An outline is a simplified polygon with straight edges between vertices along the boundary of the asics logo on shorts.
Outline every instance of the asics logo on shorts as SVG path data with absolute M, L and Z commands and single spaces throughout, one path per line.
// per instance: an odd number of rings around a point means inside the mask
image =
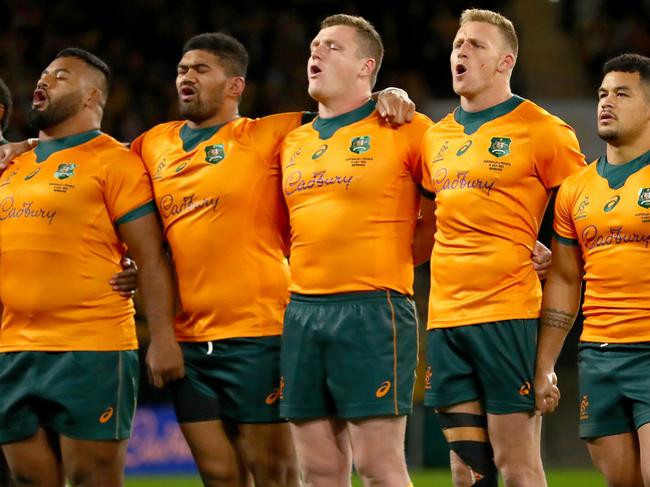
M 280 396 L 280 389 L 278 388 L 272 392 L 265 398 L 265 402 L 267 405 L 271 405 L 275 403 L 276 403 Z
M 531 393 L 532 389 L 530 382 L 526 381 L 521 386 L 519 390 L 519 394 L 523 396 L 529 395 Z
M 112 407 L 108 407 L 101 415 L 99 418 L 99 422 L 103 424 L 106 423 L 112 418 L 114 411 Z
M 391 388 L 391 382 L 389 381 L 384 381 L 378 389 L 377 389 L 375 394 L 377 398 L 381 398 L 385 396 L 389 391 Z
M 283 399 L 283 391 L 285 384 L 284 377 L 280 377 L 280 383 L 279 387 L 272 392 L 265 398 L 265 402 L 267 405 L 271 405 L 275 403 L 279 399 Z

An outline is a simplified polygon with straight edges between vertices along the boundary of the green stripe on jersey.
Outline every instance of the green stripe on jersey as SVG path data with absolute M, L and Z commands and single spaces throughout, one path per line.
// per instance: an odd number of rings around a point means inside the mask
M 153 201 L 149 201 L 149 202 L 127 213 L 114 222 L 116 226 L 135 220 L 139 218 L 148 214 L 156 211 L 156 207 Z

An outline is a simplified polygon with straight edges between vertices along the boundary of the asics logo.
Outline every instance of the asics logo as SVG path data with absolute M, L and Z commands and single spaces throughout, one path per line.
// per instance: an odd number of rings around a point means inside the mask
M 389 381 L 384 381 L 378 389 L 376 390 L 375 394 L 377 398 L 381 398 L 383 397 L 390 391 L 391 387 L 391 382 Z
M 108 407 L 101 415 L 99 419 L 99 422 L 103 424 L 106 423 L 112 418 L 114 411 L 112 407 Z

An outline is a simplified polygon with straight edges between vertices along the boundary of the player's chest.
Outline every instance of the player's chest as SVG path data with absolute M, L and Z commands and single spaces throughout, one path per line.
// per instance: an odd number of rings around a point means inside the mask
M 27 223 L 43 222 L 48 225 L 61 220 L 82 222 L 86 217 L 83 215 L 97 215 L 97 208 L 104 207 L 103 185 L 96 167 L 91 164 L 81 164 L 70 159 L 51 158 L 41 163 L 22 161 L 9 167 L 0 178 L 0 221 L 9 221 Z
M 503 190 L 512 187 L 518 187 L 534 176 L 534 165 L 531 159 L 530 139 L 525 133 L 504 129 L 480 134 L 467 135 L 458 131 L 444 131 L 426 139 L 425 156 L 434 190 L 441 198 L 474 193 L 488 195 L 499 189 Z
M 334 194 L 345 197 L 352 197 L 381 191 L 396 180 L 407 175 L 405 160 L 398 147 L 373 134 L 360 131 L 357 133 L 350 133 L 325 140 L 317 139 L 302 140 L 287 146 L 282 155 L 282 181 L 284 194 L 287 199 Z
M 202 144 L 190 151 L 186 151 L 179 145 L 166 148 L 157 152 L 151 161 L 146 161 L 156 195 L 175 194 L 183 195 L 193 192 L 212 194 L 230 193 L 244 190 L 260 177 L 269 172 L 267 164 L 252 147 L 244 146 L 228 140 L 216 140 Z
M 617 189 L 611 189 L 603 178 L 597 178 L 585 186 L 573 201 L 572 212 L 571 216 L 581 242 L 588 248 L 610 245 L 616 243 L 639 242 L 643 240 L 650 241 L 650 170 L 631 178 L 621 187 Z

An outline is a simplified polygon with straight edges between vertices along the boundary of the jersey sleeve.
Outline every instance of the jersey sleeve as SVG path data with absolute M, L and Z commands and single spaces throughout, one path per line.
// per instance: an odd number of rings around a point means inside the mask
M 423 172 L 422 142 L 424 135 L 433 123 L 428 117 L 420 113 L 416 113 L 413 121 L 407 124 L 403 125 L 406 133 L 408 146 L 408 158 L 407 162 L 409 170 L 413 178 L 417 185 L 422 186 L 424 176 Z
M 144 139 L 146 132 L 141 134 L 132 141 L 129 146 L 130 150 L 134 153 L 137 154 L 138 157 L 142 158 L 142 154 Z
M 563 244 L 577 246 L 578 244 L 578 238 L 574 223 L 572 218 L 574 202 L 574 198 L 572 193 L 570 181 L 565 181 L 560 187 L 555 203 L 554 214 L 553 234 L 554 238 Z
M 534 160 L 536 173 L 546 188 L 550 189 L 558 187 L 565 178 L 577 172 L 585 166 L 584 156 L 581 152 L 577 138 L 573 129 L 567 124 L 553 117 L 553 119 L 539 124 L 538 128 L 533 129 L 536 136 Z
M 422 178 L 421 191 L 424 196 L 430 199 L 435 199 L 435 191 L 432 182 L 431 172 L 429 162 L 432 158 L 430 151 L 435 144 L 433 142 L 435 139 L 435 133 L 434 124 L 427 129 L 423 136 L 420 144 L 421 160 Z
M 248 132 L 249 141 L 255 148 L 265 162 L 270 166 L 276 166 L 279 157 L 281 142 L 288 133 L 303 124 L 305 117 L 305 113 L 301 112 L 289 112 L 267 116 L 253 121 L 251 128 Z
M 136 155 L 127 149 L 115 151 L 112 158 L 106 165 L 105 184 L 105 202 L 112 220 L 116 225 L 128 222 L 155 211 L 151 184 L 142 160 Z

